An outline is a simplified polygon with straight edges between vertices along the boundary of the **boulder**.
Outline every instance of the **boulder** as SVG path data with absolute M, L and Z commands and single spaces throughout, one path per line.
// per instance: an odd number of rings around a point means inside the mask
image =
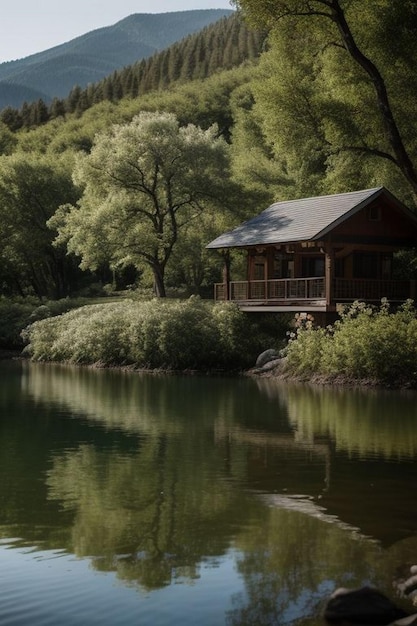
M 274 361 L 280 358 L 279 352 L 277 350 L 273 349 L 267 349 L 259 355 L 256 361 L 256 367 L 258 368 L 262 368 L 268 363 L 271 361 Z
M 413 620 L 416 616 L 411 616 L 392 602 L 392 601 L 379 591 L 370 587 L 364 587 L 355 590 L 341 589 L 337 590 L 328 601 L 324 614 L 325 623 L 331 625 L 343 624 L 345 626 L 357 624 L 363 626 L 370 624 L 381 626 L 398 624 L 398 626 L 416 624 Z

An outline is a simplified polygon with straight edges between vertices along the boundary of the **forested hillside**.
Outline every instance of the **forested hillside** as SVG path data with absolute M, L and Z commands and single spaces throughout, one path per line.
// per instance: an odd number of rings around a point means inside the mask
M 42 98 L 29 102 L 24 102 L 20 109 L 9 107 L 4 108 L 0 115 L 0 119 L 13 131 L 23 127 L 32 128 L 49 120 L 71 113 L 81 114 L 93 105 L 105 100 L 116 102 L 126 97 L 135 98 L 146 93 L 167 88 L 174 83 L 184 83 L 197 78 L 204 79 L 216 72 L 238 66 L 244 62 L 258 58 L 265 44 L 266 31 L 250 30 L 238 14 L 233 14 L 185 38 L 151 57 L 116 71 L 97 83 L 91 83 L 84 89 L 78 84 L 73 87 L 66 99 L 54 98 L 49 107 Z
M 105 77 L 115 70 L 131 64 L 148 57 L 225 16 L 232 14 L 232 10 L 222 9 L 210 9 L 154 14 L 133 14 L 111 26 L 98 29 L 55 47 L 19 60 L 0 64 L 0 109 L 7 106 L 20 107 L 24 101 L 30 102 L 41 97 L 48 104 L 54 97 L 65 98 L 74 86 L 86 87 L 90 83 L 94 83 Z
M 42 100 L 2 111 L 0 129 L 0 293 L 57 297 L 69 294 L 125 288 L 127 284 L 150 289 L 159 281 L 159 295 L 171 292 L 211 293 L 212 282 L 220 280 L 223 264 L 233 262 L 235 278 L 244 267 L 239 255 L 221 258 L 205 250 L 206 242 L 267 206 L 270 201 L 385 186 L 412 209 L 416 210 L 417 126 L 414 109 L 417 93 L 417 8 L 413 2 L 400 5 L 392 0 L 341 0 L 287 1 L 241 0 L 245 22 L 239 12 L 145 60 L 114 73 L 87 88 L 76 87 L 66 99 L 56 99 L 49 108 Z M 341 30 L 328 10 L 329 4 L 346 26 Z M 405 269 L 415 272 L 415 259 Z

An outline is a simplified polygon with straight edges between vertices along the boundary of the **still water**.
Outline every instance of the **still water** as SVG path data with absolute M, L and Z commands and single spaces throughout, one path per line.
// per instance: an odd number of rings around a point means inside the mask
M 319 625 L 323 604 L 335 587 L 374 584 L 396 600 L 391 582 L 417 560 L 417 393 L 326 389 L 247 379 L 148 375 L 16 362 L 0 362 L 0 625 L 23 625 L 220 626 Z

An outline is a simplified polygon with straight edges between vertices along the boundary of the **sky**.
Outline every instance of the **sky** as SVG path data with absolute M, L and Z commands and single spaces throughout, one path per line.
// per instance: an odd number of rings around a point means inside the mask
M 134 13 L 160 13 L 198 9 L 221 8 L 233 9 L 228 0 L 68 0 L 64 2 L 60 0 L 13 0 L 6 3 L 1 12 L 0 25 L 0 63 L 26 57 L 37 52 L 43 51 L 101 27 L 109 26 Z

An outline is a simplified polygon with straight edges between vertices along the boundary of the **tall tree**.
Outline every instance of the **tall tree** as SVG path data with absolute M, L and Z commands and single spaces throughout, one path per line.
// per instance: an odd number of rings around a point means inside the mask
M 6 123 L 0 120 L 0 154 L 4 155 L 12 153 L 17 144 L 17 139 L 15 135 L 9 128 Z
M 46 222 L 63 202 L 77 200 L 78 193 L 71 180 L 71 169 L 62 161 L 37 154 L 31 155 L 17 153 L 10 156 L 0 156 L 0 260 L 2 268 L 8 268 L 7 274 L 2 277 L 3 287 L 9 292 L 13 292 L 15 284 L 21 293 L 34 293 L 41 297 L 65 297 L 70 291 L 70 280 L 75 264 L 65 256 L 65 249 L 52 247 L 54 233 L 47 227 Z
M 311 33 L 313 33 L 317 44 L 313 55 L 310 54 L 310 66 L 316 79 L 324 74 L 317 70 L 320 62 L 326 71 L 333 62 L 333 92 L 344 86 L 346 101 L 350 101 L 350 110 L 343 106 L 343 96 L 340 100 L 339 119 L 342 112 L 350 114 L 346 124 L 356 125 L 355 107 L 369 109 L 373 97 L 371 126 L 373 131 L 367 136 L 362 133 L 349 144 L 346 133 L 337 148 L 361 156 L 366 155 L 387 161 L 395 165 L 406 179 L 414 195 L 417 196 L 417 158 L 415 148 L 416 131 L 413 117 L 405 116 L 403 98 L 408 101 L 410 88 L 416 96 L 414 69 L 417 58 L 417 4 L 409 0 L 399 3 L 394 0 L 368 0 L 367 4 L 359 0 L 262 0 L 238 0 L 237 4 L 252 23 L 268 27 L 277 41 L 281 36 L 290 39 L 290 27 L 296 29 L 292 47 L 311 48 Z M 330 83 L 327 82 L 324 92 L 330 94 Z M 336 100 L 329 97 L 328 101 L 333 108 Z M 375 120 L 379 121 L 379 132 L 375 132 Z M 316 80 L 316 94 L 322 85 Z M 334 143 L 329 152 L 337 149 Z M 306 101 L 305 110 L 311 104 Z M 356 94 L 351 92 L 358 86 Z
M 59 230 L 58 242 L 66 242 L 69 251 L 82 257 L 82 267 L 93 269 L 105 260 L 114 266 L 134 265 L 140 270 L 146 265 L 152 269 L 155 295 L 165 297 L 165 270 L 182 229 L 202 212 L 221 205 L 232 186 L 228 178 L 228 147 L 225 141 L 217 136 L 219 130 L 214 126 L 205 131 L 193 125 L 181 126 L 174 114 L 145 112 L 135 117 L 131 123 L 113 126 L 111 132 L 98 135 L 90 154 L 80 158 L 75 173 L 75 181 L 84 188 L 82 197 L 77 205 L 64 205 L 49 223 Z

